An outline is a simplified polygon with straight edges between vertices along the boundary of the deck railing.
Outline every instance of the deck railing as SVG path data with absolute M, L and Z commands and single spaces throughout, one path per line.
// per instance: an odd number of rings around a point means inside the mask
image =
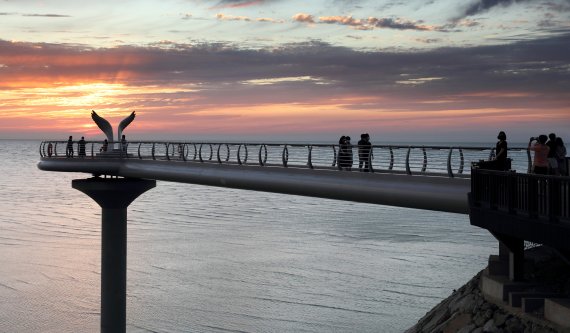
M 531 218 L 538 218 L 553 221 L 570 221 L 570 177 L 564 176 L 553 176 L 530 174 L 523 174 L 510 171 L 504 172 L 481 169 L 474 167 L 471 171 L 471 195 L 473 203 L 476 206 L 524 216 Z
M 132 141 L 123 146 L 120 142 L 109 142 L 106 152 L 102 151 L 103 141 L 86 141 L 83 150 L 78 141 L 72 141 L 73 156 L 66 156 L 68 141 L 43 141 L 38 149 L 42 158 L 82 158 L 86 159 L 117 158 L 227 164 L 267 166 L 268 167 L 288 167 L 318 169 L 333 169 L 347 171 L 387 172 L 420 175 L 446 175 L 450 177 L 470 177 L 468 167 L 471 162 L 488 159 L 494 156 L 494 147 L 389 145 L 374 145 L 362 148 L 357 145 L 342 146 L 331 144 L 245 143 L 185 142 L 164 142 Z M 525 148 L 511 148 L 508 156 L 513 160 L 513 168 L 524 172 L 528 167 L 530 155 Z M 85 152 L 79 157 L 78 151 Z M 370 153 L 363 149 L 370 149 Z

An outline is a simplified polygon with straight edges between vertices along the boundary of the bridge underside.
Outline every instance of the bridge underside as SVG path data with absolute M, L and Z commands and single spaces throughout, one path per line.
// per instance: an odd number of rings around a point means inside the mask
M 347 172 L 332 170 L 320 170 L 233 165 L 212 163 L 184 162 L 174 162 L 122 159 L 88 159 L 42 158 L 38 165 L 41 170 L 49 171 L 74 172 L 135 178 L 151 179 L 240 189 L 280 193 L 403 207 L 467 214 L 468 210 L 467 194 L 470 190 L 470 179 L 455 178 L 373 173 Z

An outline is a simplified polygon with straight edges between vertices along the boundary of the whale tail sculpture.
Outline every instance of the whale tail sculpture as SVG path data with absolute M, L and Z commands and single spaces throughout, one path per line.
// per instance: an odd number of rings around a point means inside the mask
M 130 115 L 121 121 L 118 128 L 118 135 L 117 140 L 121 140 L 123 130 L 134 120 L 135 116 L 135 111 L 133 111 Z
M 101 117 L 93 110 L 91 116 L 93 120 L 106 136 L 109 142 L 113 142 L 113 132 L 112 127 L 109 122 L 105 119 Z M 121 121 L 118 128 L 118 137 L 117 141 L 121 139 L 123 130 L 134 120 L 135 116 L 135 110 L 130 115 Z
M 109 142 L 113 142 L 113 136 L 112 127 L 109 122 L 105 119 L 101 117 L 93 110 L 91 116 L 93 120 L 106 136 Z

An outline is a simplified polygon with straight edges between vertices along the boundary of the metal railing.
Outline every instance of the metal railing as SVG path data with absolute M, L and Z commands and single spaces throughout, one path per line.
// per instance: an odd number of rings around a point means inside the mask
M 241 143 L 191 142 L 155 142 L 143 141 L 129 142 L 122 146 L 120 142 L 108 142 L 107 151 L 102 150 L 104 143 L 100 141 L 86 141 L 83 146 L 77 141 L 73 141 L 71 147 L 72 154 L 66 154 L 68 147 L 68 141 L 45 141 L 40 144 L 39 151 L 42 158 L 80 158 L 87 159 L 116 158 L 228 164 L 265 166 L 270 167 L 288 167 L 318 169 L 333 169 L 345 171 L 387 172 L 414 175 L 446 175 L 450 177 L 469 177 L 469 170 L 465 167 L 467 163 L 489 159 L 494 156 L 494 147 L 440 146 L 376 145 L 360 147 L 356 145 L 342 146 L 333 144 Z M 530 155 L 525 148 L 511 148 L 508 155 L 513 161 L 513 169 L 526 170 L 530 160 Z
M 511 171 L 504 172 L 475 168 L 471 169 L 471 193 L 473 205 L 506 212 L 512 214 L 527 216 L 531 218 L 543 218 L 553 221 L 570 220 L 570 177 L 529 174 L 522 174 Z

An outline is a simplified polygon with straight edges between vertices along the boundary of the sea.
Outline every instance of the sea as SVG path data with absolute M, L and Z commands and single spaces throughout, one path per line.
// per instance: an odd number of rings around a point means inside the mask
M 489 255 L 499 252 L 497 243 L 487 231 L 471 226 L 467 215 L 241 190 L 158 181 L 157 187 L 140 196 L 128 209 L 127 332 L 403 332 L 445 298 L 485 267 Z M 40 141 L 0 140 L 0 332 L 98 332 L 100 327 L 100 292 L 101 210 L 89 197 L 70 187 L 72 179 L 89 178 L 88 174 L 48 172 L 38 170 Z

